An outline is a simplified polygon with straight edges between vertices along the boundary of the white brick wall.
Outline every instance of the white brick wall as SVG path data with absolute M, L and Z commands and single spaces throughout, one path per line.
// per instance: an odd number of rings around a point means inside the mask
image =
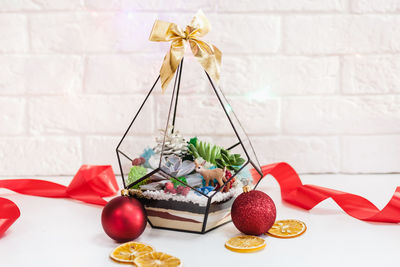
M 148 36 L 155 18 L 172 21 L 184 26 L 199 8 L 205 11 L 213 26 L 212 31 L 205 37 L 224 52 L 221 86 L 253 141 L 261 163 L 288 161 L 301 173 L 377 173 L 400 172 L 400 0 L 256 0 L 252 1 L 208 0 L 187 1 L 137 0 L 1 0 L 0 8 L 0 176 L 73 175 L 81 164 L 112 164 L 117 174 L 115 147 L 156 77 L 168 44 L 148 42 Z M 211 96 L 208 83 L 196 61 L 186 53 L 177 125 L 186 135 L 203 134 L 207 141 L 215 132 L 222 143 L 231 140 L 226 121 L 221 121 L 218 104 Z M 138 139 L 128 146 L 131 150 L 140 150 L 153 139 L 168 109 L 168 102 L 157 86 L 134 129 Z

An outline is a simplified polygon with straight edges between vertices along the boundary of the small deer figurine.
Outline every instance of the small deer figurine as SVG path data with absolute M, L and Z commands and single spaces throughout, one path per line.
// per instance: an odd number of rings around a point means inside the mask
M 215 186 L 213 181 L 215 178 L 218 182 L 221 188 L 226 180 L 225 174 L 226 170 L 226 166 L 224 169 L 219 168 L 213 169 L 208 169 L 204 168 L 205 161 L 201 164 L 199 164 L 196 160 L 194 161 L 195 165 L 195 171 L 201 174 L 205 180 L 206 181 L 206 185 L 207 187 L 211 181 L 211 186 Z

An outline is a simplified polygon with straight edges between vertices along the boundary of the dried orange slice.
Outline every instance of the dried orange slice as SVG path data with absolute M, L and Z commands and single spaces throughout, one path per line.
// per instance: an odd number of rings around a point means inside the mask
M 114 260 L 118 262 L 126 263 L 130 263 L 134 261 L 135 258 L 141 255 L 154 251 L 154 249 L 150 246 L 142 243 L 136 242 L 128 242 L 123 244 L 122 244 L 116 248 L 111 252 L 110 257 Z
M 283 238 L 292 238 L 297 237 L 301 235 L 305 232 L 307 228 L 304 222 L 302 222 L 298 220 L 278 220 L 280 221 L 276 221 L 269 231 L 266 233 L 274 237 Z
M 139 256 L 134 259 L 134 264 L 138 267 L 177 267 L 182 266 L 182 263 L 180 259 L 162 252 L 150 252 Z
M 230 250 L 236 252 L 244 253 L 255 252 L 265 248 L 266 244 L 265 240 L 262 238 L 255 236 L 243 235 L 245 236 L 237 236 L 230 239 L 225 243 L 225 247 Z

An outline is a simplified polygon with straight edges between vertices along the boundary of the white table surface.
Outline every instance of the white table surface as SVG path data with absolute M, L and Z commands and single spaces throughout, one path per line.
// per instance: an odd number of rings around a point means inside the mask
M 231 223 L 204 235 L 152 229 L 149 225 L 138 241 L 150 244 L 156 249 L 181 258 L 185 266 L 319 266 L 399 266 L 400 238 L 400 228 L 399 224 L 368 223 L 357 220 L 347 215 L 331 200 L 327 200 L 312 210 L 306 211 L 281 202 L 278 184 L 270 175 L 260 183 L 259 188 L 271 196 L 277 205 L 278 219 L 294 218 L 304 221 L 309 229 L 300 237 L 292 239 L 279 239 L 265 236 L 267 247 L 259 252 L 247 254 L 234 253 L 224 247 L 225 241 L 239 233 Z M 68 266 L 124 266 L 110 260 L 108 256 L 111 250 L 117 246 L 103 231 L 100 221 L 101 207 L 79 203 L 73 200 L 44 198 L 19 195 L 4 189 L 0 189 L 0 196 L 14 201 L 21 209 L 21 216 L 0 240 L 0 267 L 29 266 Z M 367 198 L 381 209 L 392 196 L 396 186 L 400 184 L 400 173 L 391 175 L 302 175 L 303 182 L 325 186 L 361 195 Z M 49 180 L 67 185 L 71 178 L 59 177 Z

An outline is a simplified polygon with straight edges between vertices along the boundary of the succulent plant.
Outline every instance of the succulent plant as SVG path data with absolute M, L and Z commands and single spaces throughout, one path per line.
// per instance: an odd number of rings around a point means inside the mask
M 142 166 L 132 166 L 128 175 L 128 177 L 126 181 L 127 183 L 127 185 L 129 185 L 141 178 L 145 175 L 147 174 L 147 169 Z M 131 187 L 134 189 L 137 189 L 142 185 L 146 184 L 146 179 Z
M 225 167 L 230 170 L 238 170 L 239 168 L 245 161 L 239 154 L 232 154 L 227 150 L 218 146 L 214 145 L 192 138 L 188 145 L 188 152 L 196 159 L 201 157 L 201 158 L 210 163 L 215 165 L 220 168 L 224 168 Z
M 240 154 L 230 154 L 230 152 L 228 150 L 222 149 L 220 154 L 221 156 L 220 157 L 216 159 L 216 163 L 217 167 L 222 168 L 226 167 L 228 169 L 237 171 L 240 167 L 245 161 L 243 158 L 241 158 Z
M 180 133 L 177 131 L 173 132 L 173 126 L 170 125 L 167 129 L 167 130 L 162 129 L 161 131 L 160 129 L 160 136 L 156 138 L 157 146 L 153 149 L 155 153 L 161 153 L 166 156 L 170 155 L 174 155 L 182 157 L 186 155 L 188 150 L 187 143 Z M 165 141 L 164 143 L 164 139 L 165 137 Z
M 200 158 L 200 157 L 206 161 L 215 165 L 216 164 L 216 160 L 220 155 L 221 150 L 222 148 L 218 146 L 214 145 L 212 145 L 209 143 L 201 141 L 199 141 L 196 139 L 194 145 L 191 141 L 188 145 L 188 151 L 195 159 Z
M 198 138 L 196 137 L 194 137 L 190 139 L 188 143 L 191 144 L 196 145 L 198 140 Z
M 180 177 L 192 173 L 195 167 L 195 164 L 191 161 L 186 160 L 184 161 L 179 157 L 174 155 L 166 157 L 163 157 L 161 161 L 161 169 L 170 175 L 176 177 Z
M 174 187 L 177 188 L 179 186 L 184 186 L 183 184 L 178 181 L 180 181 L 184 182 L 186 185 L 187 183 L 186 177 L 182 176 L 179 176 L 181 177 L 177 177 L 176 179 L 171 179 L 173 184 L 174 184 Z

